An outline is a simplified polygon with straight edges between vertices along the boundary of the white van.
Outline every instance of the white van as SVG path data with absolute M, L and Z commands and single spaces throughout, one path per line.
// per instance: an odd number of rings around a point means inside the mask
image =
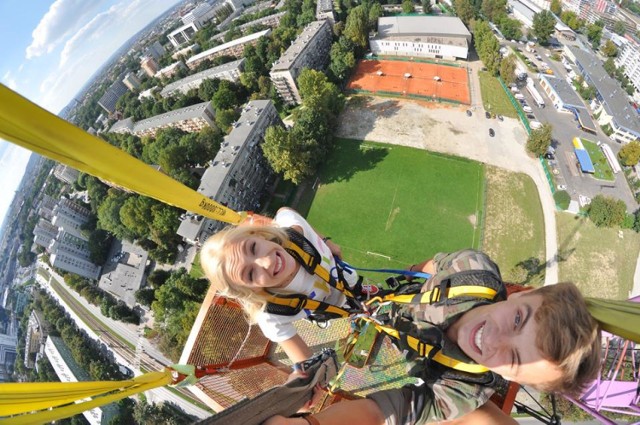
M 513 96 L 517 99 L 520 100 L 524 99 L 524 95 L 520 94 L 522 93 L 517 93 Z
M 544 125 L 541 122 L 533 120 L 534 121 L 530 121 L 530 127 L 533 129 L 538 129 L 542 127 Z
M 527 105 L 523 106 L 522 105 L 522 109 L 527 113 L 532 113 L 533 111 L 531 107 Z

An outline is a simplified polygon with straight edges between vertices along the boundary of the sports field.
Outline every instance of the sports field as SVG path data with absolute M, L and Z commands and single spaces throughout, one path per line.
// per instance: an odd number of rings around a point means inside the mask
M 439 64 L 399 61 L 362 60 L 358 65 L 353 76 L 347 86 L 347 90 L 362 90 L 373 93 L 382 92 L 418 96 L 435 100 L 447 100 L 470 105 L 470 94 L 468 77 L 466 68 L 461 68 Z
M 481 223 L 484 207 L 484 169 L 481 163 L 399 146 L 340 139 L 334 153 L 320 172 L 317 191 L 307 218 L 320 233 L 334 237 L 334 241 L 341 245 L 344 258 L 355 266 L 380 268 L 387 267 L 403 267 L 431 257 L 438 252 L 478 246 L 482 229 L 475 223 Z

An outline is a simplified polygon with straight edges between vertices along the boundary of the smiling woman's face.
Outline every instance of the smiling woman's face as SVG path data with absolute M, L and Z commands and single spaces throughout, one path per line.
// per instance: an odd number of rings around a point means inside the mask
M 511 296 L 508 300 L 471 309 L 447 330 L 447 335 L 474 361 L 487 367 L 494 372 L 510 380 L 523 384 L 534 385 L 557 380 L 561 375 L 559 368 L 553 363 L 543 358 L 536 344 L 538 325 L 534 317 L 543 300 L 541 295 L 517 293 Z
M 270 288 L 282 288 L 289 284 L 299 269 L 299 265 L 291 255 L 280 245 L 258 236 L 251 236 L 230 245 L 225 256 L 225 268 L 229 277 L 236 284 L 253 289 Z

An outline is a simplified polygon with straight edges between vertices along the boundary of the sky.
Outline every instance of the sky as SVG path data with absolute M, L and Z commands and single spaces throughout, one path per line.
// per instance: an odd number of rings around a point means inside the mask
M 0 52 L 0 82 L 56 115 L 77 93 L 89 79 L 116 50 L 132 36 L 180 0 L 0 0 L 0 40 L 4 40 Z M 0 223 L 6 214 L 22 176 L 31 152 L 0 139 Z

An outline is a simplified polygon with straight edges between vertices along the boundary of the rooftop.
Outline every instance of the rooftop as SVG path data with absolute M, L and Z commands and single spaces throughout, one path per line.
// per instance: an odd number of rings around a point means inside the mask
M 634 133 L 640 135 L 640 125 L 637 114 L 629 103 L 627 93 L 623 90 L 618 81 L 612 78 L 608 75 L 598 57 L 591 53 L 572 46 L 567 46 L 576 59 L 577 64 L 582 68 L 602 98 L 600 100 L 603 104 L 608 114 L 612 116 L 618 126 L 623 127 Z
M 461 20 L 456 17 L 430 16 L 396 16 L 394 17 L 380 17 L 378 23 L 378 38 L 386 38 L 396 36 L 431 36 L 460 37 L 471 38 L 471 34 Z
M 171 83 L 164 87 L 160 94 L 164 96 L 178 89 L 183 86 L 195 81 L 216 78 L 217 75 L 239 68 L 243 65 L 245 59 L 244 58 L 205 70 Z
M 138 122 L 133 125 L 133 130 L 135 133 L 146 130 L 150 128 L 155 128 L 169 123 L 181 121 L 199 117 L 203 114 L 204 110 L 208 108 L 211 102 L 206 102 L 194 105 L 183 108 L 158 115 Z
M 540 77 L 547 82 L 561 98 L 563 103 L 579 108 L 586 108 L 583 102 L 570 84 L 566 80 L 559 78 L 543 75 Z
M 300 55 L 301 52 L 305 49 L 309 42 L 326 24 L 327 28 L 330 24 L 326 21 L 314 21 L 307 25 L 299 36 L 295 40 L 292 44 L 281 56 L 274 64 L 270 71 L 284 71 L 289 69 Z
M 215 47 L 211 49 L 209 49 L 191 57 L 187 60 L 187 64 L 194 62 L 207 57 L 216 53 L 227 49 L 237 45 L 241 45 L 248 42 L 262 37 L 267 35 L 271 32 L 271 28 L 266 30 L 262 31 L 245 36 L 224 44 Z

